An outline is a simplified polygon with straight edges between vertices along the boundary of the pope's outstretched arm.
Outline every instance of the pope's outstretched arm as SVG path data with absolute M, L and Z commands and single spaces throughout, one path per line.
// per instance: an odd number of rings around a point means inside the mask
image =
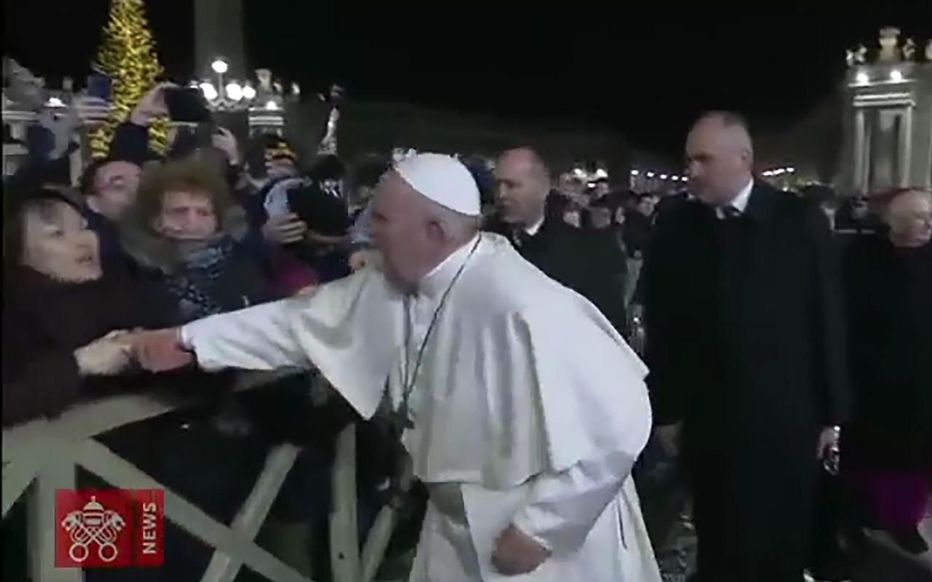
M 306 301 L 302 298 L 294 298 L 260 305 L 239 311 L 216 315 L 187 324 L 181 328 L 181 343 L 195 353 L 199 367 L 208 370 L 232 368 L 256 370 L 271 370 L 293 367 L 309 368 L 312 364 L 298 342 L 291 324 Z
M 296 297 L 235 312 L 213 316 L 187 324 L 180 331 L 180 343 L 193 352 L 200 367 L 211 371 L 226 368 L 261 370 L 315 367 L 363 418 L 369 418 L 378 407 L 391 368 L 402 345 L 401 323 L 404 312 L 401 299 L 379 271 L 371 267 L 363 269 L 351 276 L 320 287 L 313 295 Z

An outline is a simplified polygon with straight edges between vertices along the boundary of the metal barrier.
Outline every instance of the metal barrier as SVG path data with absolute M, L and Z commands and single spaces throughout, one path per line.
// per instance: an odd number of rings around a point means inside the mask
M 300 447 L 288 443 L 275 446 L 267 454 L 265 465 L 252 490 L 230 525 L 217 522 L 200 509 L 93 438 L 97 435 L 119 427 L 158 416 L 185 406 L 170 404 L 144 394 L 126 394 L 98 400 L 75 406 L 53 419 L 42 418 L 4 429 L 2 443 L 2 509 L 4 518 L 33 482 L 37 485 L 27 499 L 27 531 L 29 568 L 33 582 L 78 582 L 83 580 L 82 570 L 55 568 L 55 490 L 76 488 L 77 466 L 89 470 L 115 487 L 132 489 L 159 488 L 165 491 L 165 517 L 213 549 L 213 555 L 201 582 L 232 582 L 244 565 L 273 582 L 313 582 L 256 544 L 256 538 L 282 486 L 300 451 Z M 356 517 L 356 442 L 355 425 L 350 425 L 338 436 L 333 474 L 333 506 L 330 518 L 331 562 L 334 582 L 371 582 L 382 560 L 397 519 L 392 503 L 382 508 L 361 552 Z M 259 389 L 291 373 L 244 373 L 239 379 L 237 390 Z

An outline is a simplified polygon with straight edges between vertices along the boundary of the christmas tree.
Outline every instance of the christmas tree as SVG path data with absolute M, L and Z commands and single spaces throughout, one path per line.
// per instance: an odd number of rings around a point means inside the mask
M 112 90 L 111 94 L 112 108 L 107 122 L 92 134 L 90 139 L 92 154 L 96 158 L 105 156 L 116 127 L 127 119 L 138 102 L 155 84 L 162 71 L 155 49 L 155 44 L 145 16 L 143 0 L 112 0 L 109 17 L 94 68 L 110 77 Z M 151 147 L 161 153 L 167 148 L 167 119 L 155 121 L 149 131 Z

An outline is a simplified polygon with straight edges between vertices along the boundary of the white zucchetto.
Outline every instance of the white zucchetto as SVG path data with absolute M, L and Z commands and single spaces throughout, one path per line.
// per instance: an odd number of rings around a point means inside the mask
M 393 169 L 413 188 L 422 195 L 446 208 L 467 216 L 477 217 L 481 215 L 480 198 L 478 187 L 471 173 L 461 162 L 450 156 L 433 153 L 420 153 L 399 161 Z

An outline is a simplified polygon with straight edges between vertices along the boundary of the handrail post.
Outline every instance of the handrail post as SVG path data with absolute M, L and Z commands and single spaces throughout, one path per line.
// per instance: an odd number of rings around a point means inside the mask
M 82 570 L 78 568 L 55 568 L 56 548 L 56 535 L 59 529 L 56 519 L 56 490 L 61 489 L 76 489 L 76 466 L 68 455 L 68 451 L 54 450 L 47 452 L 51 457 L 39 471 L 32 494 L 27 501 L 27 526 L 29 545 L 29 565 L 32 581 L 37 582 L 83 582 L 84 578 Z
M 300 451 L 298 447 L 292 444 L 286 443 L 275 447 L 268 453 L 264 467 L 252 491 L 238 512 L 231 526 L 233 530 L 247 540 L 254 542 L 272 507 Z M 240 558 L 216 548 L 201 582 L 215 581 L 220 582 L 232 582 L 242 568 L 243 562 Z
M 361 557 L 361 574 L 360 581 L 365 582 L 372 582 L 375 578 L 381 565 L 384 561 L 386 552 L 399 518 L 399 510 L 396 503 L 401 501 L 401 496 L 408 493 L 414 481 L 413 470 L 413 464 L 410 456 L 406 455 L 400 461 L 401 465 L 398 489 L 393 498 L 386 505 L 381 508 L 364 544 Z
M 330 520 L 331 565 L 332 577 L 335 582 L 358 582 L 360 578 L 360 563 L 359 538 L 357 514 L 356 453 L 356 424 L 350 424 L 339 435 L 336 442 L 336 451 L 333 471 L 332 492 L 333 505 Z
M 84 574 L 80 568 L 55 568 L 56 534 L 61 527 L 56 521 L 56 492 L 60 489 L 76 489 L 77 466 L 81 466 L 114 487 L 129 489 L 163 488 L 165 495 L 165 517 L 215 550 L 210 568 L 205 574 L 206 579 L 229 580 L 244 566 L 276 582 L 309 582 L 308 578 L 258 545 L 255 539 L 299 452 L 298 447 L 290 444 L 279 445 L 269 452 L 267 462 L 248 499 L 241 508 L 232 526 L 217 522 L 199 508 L 93 438 L 118 427 L 156 417 L 178 408 L 178 404 L 164 401 L 145 394 L 122 394 L 75 405 L 52 419 L 38 418 L 3 430 L 3 518 L 18 499 L 26 495 L 28 568 L 32 582 L 83 582 Z M 338 436 L 331 483 L 333 503 L 330 518 L 331 562 L 334 582 L 361 582 L 365 563 L 365 579 L 371 580 L 382 560 L 396 520 L 394 507 L 384 508 L 367 542 L 365 552 L 361 552 L 357 514 L 356 425 L 351 423 Z M 292 374 L 288 371 L 276 374 L 250 374 L 241 377 L 236 390 L 248 390 Z

